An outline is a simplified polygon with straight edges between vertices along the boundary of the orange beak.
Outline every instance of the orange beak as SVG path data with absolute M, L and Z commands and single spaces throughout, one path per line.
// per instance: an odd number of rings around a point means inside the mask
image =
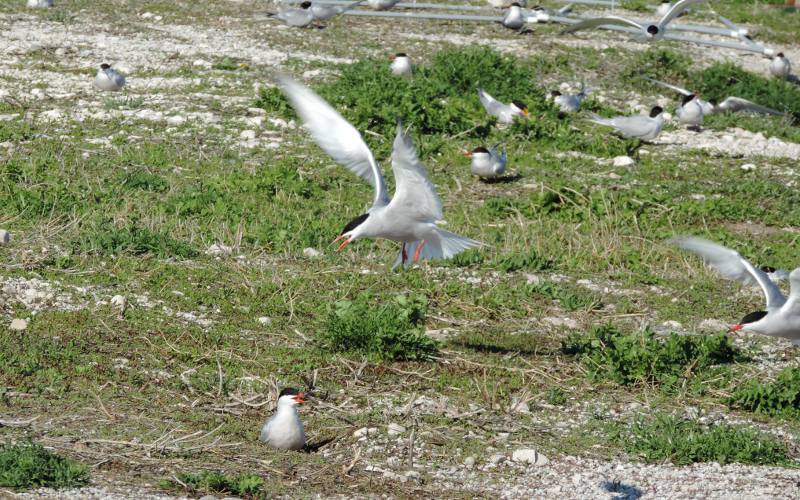
M 526 118 L 529 117 L 529 110 L 526 108 L 522 110 L 522 113 Z
M 390 55 L 389 58 L 389 60 L 394 61 L 396 58 L 396 56 L 394 55 Z
M 299 392 L 294 398 L 295 400 L 298 404 L 302 404 L 306 402 L 305 395 L 303 392 Z
M 340 235 L 336 237 L 332 243 L 336 243 L 336 242 L 345 238 L 348 238 L 337 248 L 336 252 L 340 251 L 352 241 L 352 238 L 349 238 L 343 235 Z
M 743 326 L 742 324 L 736 324 L 732 326 L 731 326 L 729 330 L 729 332 L 735 332 L 740 330 L 744 327 Z
M 464 156 L 468 157 L 472 157 L 473 153 L 470 151 L 466 151 L 462 154 L 464 154 Z

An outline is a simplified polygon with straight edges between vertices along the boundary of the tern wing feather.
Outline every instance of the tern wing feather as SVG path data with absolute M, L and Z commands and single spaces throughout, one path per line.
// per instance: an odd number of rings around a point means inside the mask
M 691 94 L 693 93 L 684 88 L 665 82 L 646 77 L 647 80 L 652 82 L 663 87 L 670 89 L 679 93 L 685 96 L 693 95 Z
M 724 277 L 745 284 L 758 283 L 763 290 L 766 300 L 767 309 L 781 307 L 786 301 L 779 287 L 762 271 L 754 266 L 736 251 L 701 238 L 688 236 L 678 236 L 667 240 L 672 244 L 701 257 L 705 262 L 716 270 Z
M 644 27 L 638 23 L 629 19 L 618 16 L 608 16 L 589 19 L 573 24 L 561 31 L 561 33 L 564 34 L 606 25 L 617 25 L 634 28 L 640 30 L 644 30 Z
M 790 291 L 788 299 L 784 307 L 795 314 L 800 314 L 800 268 L 798 268 L 789 273 Z
M 392 167 L 396 182 L 395 193 L 389 207 L 400 210 L 417 220 L 434 222 L 443 218 L 442 205 L 434 186 L 429 178 L 425 167 L 419 159 L 411 138 L 403 131 L 402 124 L 398 123 L 397 134 L 394 142 L 392 156 Z
M 482 88 L 478 88 L 478 93 L 480 101 L 483 106 L 490 115 L 497 117 L 501 115 L 506 109 L 508 106 L 500 102 L 495 99 L 484 90 Z
M 696 4 L 702 3 L 706 0 L 680 0 L 672 6 L 670 10 L 659 20 L 658 25 L 663 29 L 669 23 L 684 12 L 689 6 Z
M 737 112 L 749 112 L 774 115 L 785 115 L 782 112 L 765 106 L 762 106 L 745 99 L 731 96 L 727 98 L 717 106 L 724 111 Z
M 366 181 L 375 188 L 373 206 L 388 205 L 389 200 L 384 180 L 372 153 L 357 130 L 324 100 L 308 88 L 285 75 L 277 75 L 275 79 L 311 133 L 315 142 L 332 158 Z

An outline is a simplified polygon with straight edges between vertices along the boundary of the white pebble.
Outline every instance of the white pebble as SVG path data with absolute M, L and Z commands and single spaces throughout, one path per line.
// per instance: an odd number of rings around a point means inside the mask
M 310 258 L 315 258 L 321 256 L 322 254 L 321 252 L 313 248 L 309 247 L 303 249 L 303 255 Z
M 26 329 L 28 325 L 28 321 L 24 319 L 17 318 L 12 320 L 11 324 L 9 326 L 9 330 L 16 331 L 22 331 Z
M 405 432 L 406 428 L 399 424 L 394 423 L 390 423 L 387 427 L 387 434 L 391 436 L 401 434 Z
M 10 243 L 11 239 L 11 235 L 8 231 L 4 229 L 0 229 L 0 245 L 7 245 Z
M 624 167 L 632 165 L 636 162 L 634 159 L 628 156 L 618 156 L 613 159 L 613 166 L 618 167 Z
M 533 449 L 520 449 L 513 452 L 512 456 L 512 460 L 516 462 L 523 462 L 539 466 L 547 464 L 549 461 L 545 456 L 539 453 Z
M 269 325 L 273 322 L 272 321 L 270 317 L 263 316 L 265 317 L 261 317 L 257 318 L 257 322 L 261 324 L 262 325 Z

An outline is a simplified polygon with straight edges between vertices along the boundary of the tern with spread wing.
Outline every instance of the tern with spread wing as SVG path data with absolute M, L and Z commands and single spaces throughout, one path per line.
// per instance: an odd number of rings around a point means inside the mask
M 679 236 L 670 239 L 669 242 L 683 249 L 699 256 L 725 278 L 738 281 L 746 285 L 756 283 L 761 287 L 766 299 L 766 310 L 753 312 L 744 316 L 741 321 L 731 327 L 731 331 L 742 331 L 787 338 L 796 345 L 800 345 L 800 267 L 789 273 L 790 293 L 787 298 L 766 272 L 754 266 L 736 251 L 701 238 L 688 236 Z
M 705 100 L 698 98 L 696 99 L 702 108 L 704 115 L 709 115 L 717 113 L 734 112 L 745 112 L 775 115 L 787 115 L 777 110 L 756 104 L 752 102 L 742 98 L 730 96 L 718 103 L 714 100 Z M 675 91 L 685 96 L 693 95 L 693 93 L 684 88 L 672 84 L 648 78 L 647 79 L 656 84 Z
M 660 133 L 663 126 L 663 108 L 656 106 L 651 109 L 649 116 L 640 115 L 636 116 L 620 116 L 612 118 L 603 118 L 593 113 L 590 116 L 589 121 L 601 125 L 608 126 L 614 128 L 616 132 L 624 138 L 633 138 L 647 141 L 655 139 Z
M 529 112 L 527 106 L 522 101 L 515 100 L 508 104 L 504 104 L 496 100 L 483 89 L 479 88 L 478 95 L 481 103 L 488 113 L 496 118 L 499 123 L 507 125 L 513 123 L 514 118 L 518 116 L 525 117 L 529 117 Z
M 343 240 L 337 252 L 353 241 L 363 238 L 383 238 L 400 242 L 402 247 L 393 267 L 410 265 L 409 251 L 413 251 L 413 262 L 431 259 L 447 259 L 466 249 L 482 246 L 480 242 L 441 229 L 436 224 L 443 218 L 441 202 L 424 166 L 420 161 L 410 138 L 398 123 L 391 159 L 396 186 L 393 199 L 389 197 L 382 174 L 371 152 L 356 129 L 325 101 L 308 88 L 281 74 L 276 77 L 279 86 L 302 119 L 317 144 L 331 157 L 371 184 L 375 189 L 372 207 L 368 211 L 349 222 L 335 241 Z
M 594 28 L 613 25 L 633 28 L 641 32 L 638 36 L 641 40 L 650 42 L 662 39 L 666 31 L 667 25 L 681 14 L 691 5 L 704 2 L 706 0 L 681 0 L 676 3 L 657 21 L 653 22 L 641 23 L 619 16 L 610 16 L 588 19 L 572 25 L 563 30 L 562 33 L 570 33 L 586 29 Z

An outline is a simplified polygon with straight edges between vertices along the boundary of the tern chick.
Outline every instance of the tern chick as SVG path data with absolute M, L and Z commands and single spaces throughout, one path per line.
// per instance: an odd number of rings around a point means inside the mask
M 94 86 L 101 91 L 120 91 L 126 84 L 125 76 L 115 70 L 108 63 L 102 63 L 94 79 Z
M 275 448 L 287 450 L 302 450 L 306 444 L 306 439 L 303 425 L 298 415 L 297 406 L 306 402 L 304 393 L 290 388 L 285 388 L 280 392 L 277 404 L 277 409 L 274 415 L 267 419 L 261 430 L 260 437 L 261 441 Z

